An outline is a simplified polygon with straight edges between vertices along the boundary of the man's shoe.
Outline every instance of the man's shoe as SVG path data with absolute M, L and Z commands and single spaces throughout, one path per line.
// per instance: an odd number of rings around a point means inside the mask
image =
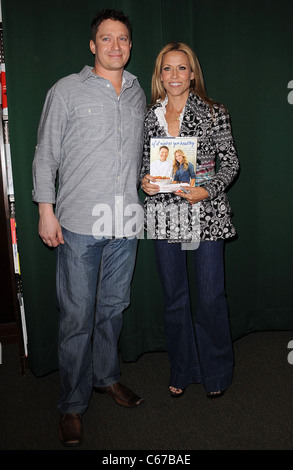
M 110 395 L 116 402 L 118 404 L 125 407 L 136 407 L 140 405 L 144 402 L 144 399 L 135 394 L 134 392 L 124 385 L 119 382 L 118 383 L 105 387 L 98 387 L 96 390 L 101 393 L 106 393 Z
M 78 446 L 81 444 L 83 437 L 83 427 L 81 418 L 80 414 L 70 413 L 68 414 L 63 414 L 60 419 L 59 429 L 58 432 L 61 443 L 65 446 L 69 447 L 73 447 Z

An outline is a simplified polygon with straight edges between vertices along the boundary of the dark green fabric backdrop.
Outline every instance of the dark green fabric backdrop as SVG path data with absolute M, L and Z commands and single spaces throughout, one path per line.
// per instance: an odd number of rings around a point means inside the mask
M 288 100 L 288 82 L 293 79 L 292 42 L 293 1 L 287 0 L 237 0 L 119 0 L 115 1 L 105 0 L 2 0 L 11 147 L 15 189 L 19 247 L 29 344 L 29 365 L 35 375 L 40 376 L 57 369 L 57 340 L 58 316 L 55 304 L 55 253 L 43 245 L 37 234 L 38 212 L 31 198 L 32 183 L 31 168 L 39 119 L 47 90 L 61 77 L 81 70 L 84 64 L 92 65 L 93 59 L 89 51 L 89 24 L 97 9 L 104 6 L 122 9 L 131 18 L 134 30 L 132 58 L 128 70 L 137 74 L 149 100 L 151 75 L 156 55 L 164 44 L 173 40 L 185 41 L 196 51 L 203 69 L 209 95 L 225 104 L 231 113 L 233 130 L 241 164 L 241 175 L 228 193 L 234 212 L 234 221 L 238 230 L 238 238 L 226 245 L 226 281 L 233 339 L 236 339 L 254 330 L 293 330 L 293 301 L 291 288 L 293 269 L 291 233 L 293 149 L 292 139 L 293 107 Z M 145 239 L 140 241 L 132 291 L 132 302 L 126 313 L 120 344 L 123 361 L 133 361 L 147 351 L 165 350 L 162 315 L 162 297 L 155 265 L 151 241 Z M 192 302 L 195 298 L 195 288 L 191 284 Z

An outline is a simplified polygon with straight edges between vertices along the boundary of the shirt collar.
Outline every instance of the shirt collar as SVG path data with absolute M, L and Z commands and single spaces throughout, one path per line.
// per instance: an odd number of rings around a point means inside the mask
M 93 67 L 91 66 L 86 65 L 81 71 L 79 74 L 80 78 L 82 82 L 87 80 L 88 79 L 93 76 L 100 79 L 103 77 L 100 77 L 93 72 Z M 137 77 L 125 70 L 124 69 L 123 74 L 122 84 L 129 82 L 130 86 L 136 79 L 137 81 Z

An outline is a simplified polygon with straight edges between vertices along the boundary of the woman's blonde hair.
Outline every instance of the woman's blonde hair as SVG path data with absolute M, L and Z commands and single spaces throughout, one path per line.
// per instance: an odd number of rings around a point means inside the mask
M 163 58 L 166 53 L 173 51 L 179 51 L 186 54 L 190 65 L 191 70 L 194 74 L 194 79 L 191 80 L 190 87 L 190 91 L 196 94 L 204 101 L 212 107 L 215 102 L 207 96 L 203 75 L 197 56 L 189 46 L 181 42 L 173 42 L 166 45 L 159 53 L 156 60 L 151 83 L 151 105 L 153 105 L 159 100 L 164 100 L 166 95 L 166 94 L 161 77 Z

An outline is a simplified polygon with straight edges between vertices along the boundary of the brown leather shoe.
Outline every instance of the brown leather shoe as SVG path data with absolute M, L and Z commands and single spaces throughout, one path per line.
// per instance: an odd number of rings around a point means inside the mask
M 110 395 L 116 402 L 116 403 L 125 407 L 136 407 L 140 405 L 144 402 L 144 399 L 138 396 L 131 390 L 120 382 L 106 387 L 98 387 L 96 390 L 101 393 L 106 393 Z
M 83 427 L 81 418 L 80 414 L 75 414 L 68 413 L 70 414 L 65 414 L 61 416 L 59 428 L 58 432 L 60 440 L 64 446 L 71 447 L 77 446 L 81 444 L 83 437 Z

